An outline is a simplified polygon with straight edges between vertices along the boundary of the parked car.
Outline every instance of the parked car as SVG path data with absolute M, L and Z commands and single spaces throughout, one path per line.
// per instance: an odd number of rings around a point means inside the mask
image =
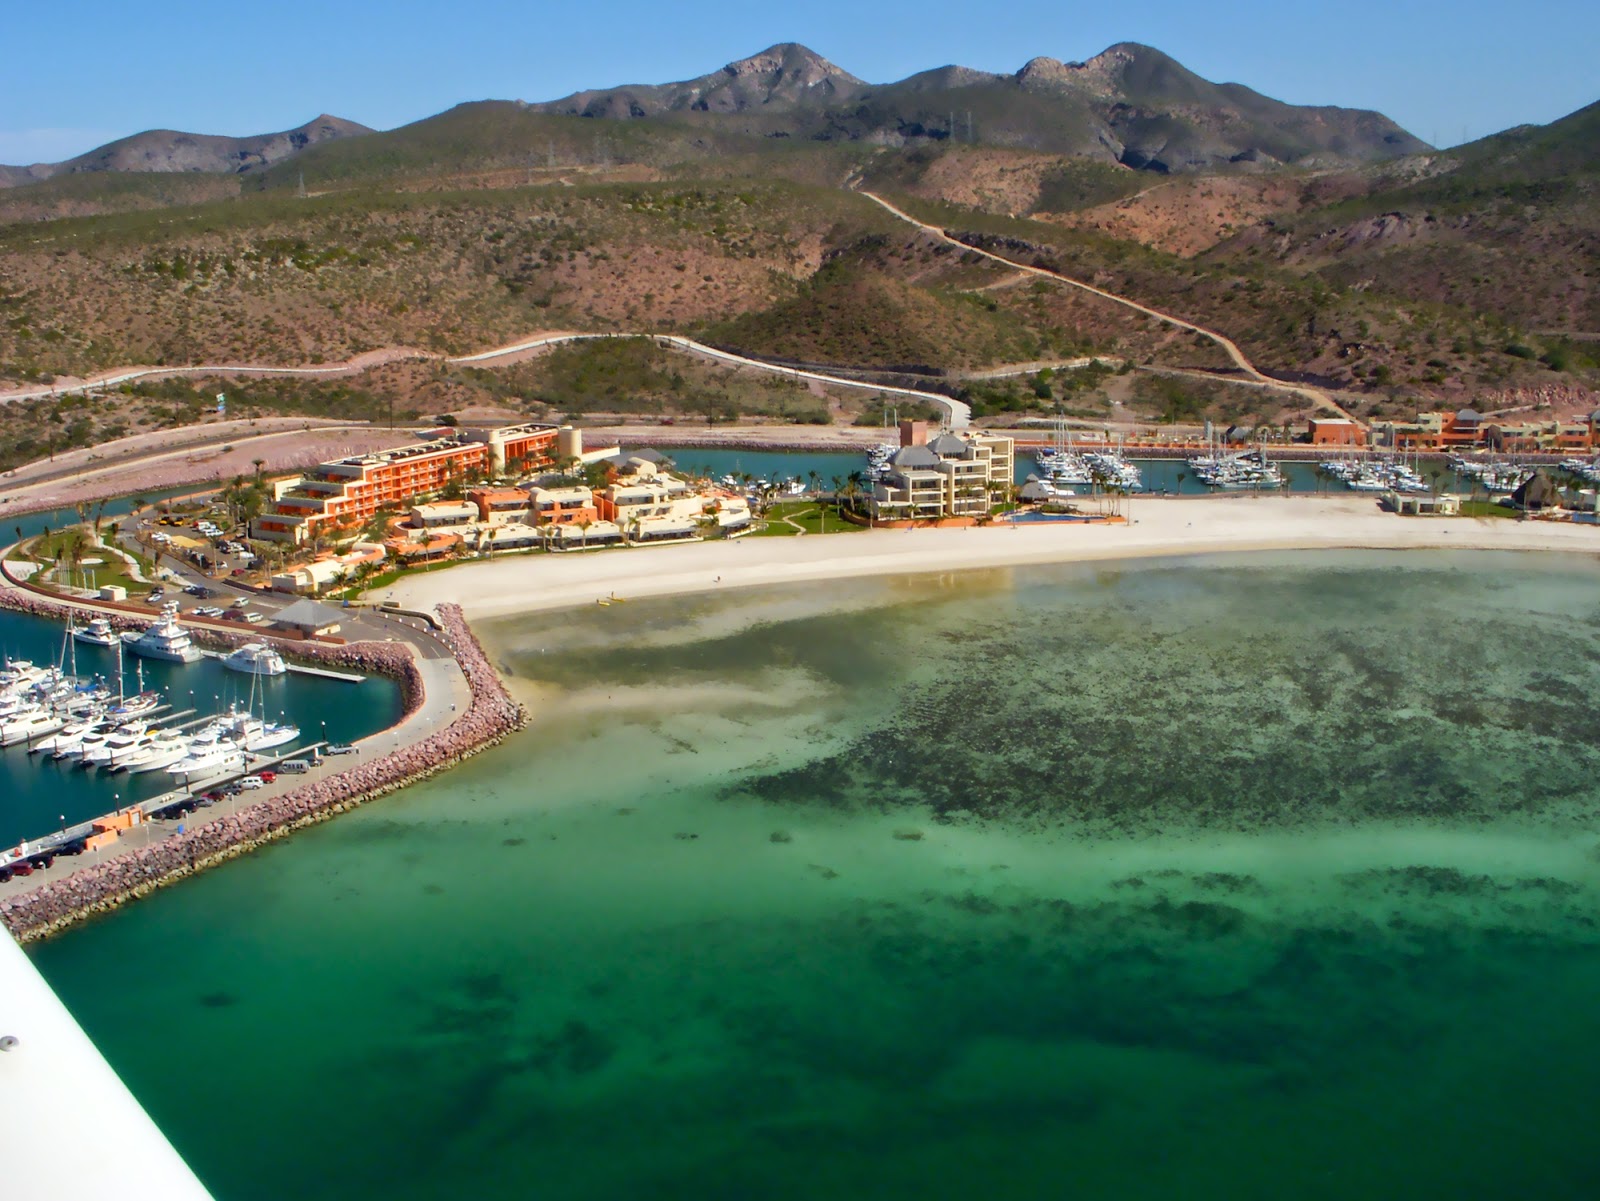
M 239 577 L 248 574 L 244 568 L 234 568 L 230 574 L 234 577 Z
M 239 787 L 243 790 L 256 790 L 262 788 L 265 782 L 261 775 L 249 775 L 242 778 L 237 782 Z
M 266 619 L 261 613 L 254 611 L 247 611 L 244 615 L 245 620 L 251 624 L 256 625 L 262 624 Z
M 347 755 L 359 753 L 359 748 L 349 744 L 335 744 L 326 747 L 324 753 L 328 755 Z

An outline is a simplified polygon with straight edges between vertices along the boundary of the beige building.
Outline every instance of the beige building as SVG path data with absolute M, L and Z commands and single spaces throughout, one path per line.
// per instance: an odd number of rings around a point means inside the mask
M 942 433 L 924 444 L 905 445 L 891 458 L 889 473 L 875 485 L 869 503 L 873 518 L 883 520 L 981 516 L 987 514 L 996 497 L 1001 496 L 1014 480 L 1014 440 L 1003 436 L 970 432 L 962 434 Z
M 475 524 L 480 518 L 479 508 L 475 504 L 463 502 L 433 502 L 413 506 L 409 511 L 408 523 L 411 528 L 423 530 L 456 528 Z

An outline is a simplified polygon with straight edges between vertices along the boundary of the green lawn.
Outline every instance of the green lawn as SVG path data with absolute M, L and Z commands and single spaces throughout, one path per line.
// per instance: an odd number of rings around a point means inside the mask
M 55 575 L 55 565 L 59 561 L 64 569 L 70 558 L 68 550 L 75 543 L 82 545 L 82 559 L 102 559 L 100 563 L 86 566 L 92 574 L 94 586 L 120 585 L 126 589 L 130 597 L 143 595 L 151 585 L 133 578 L 125 554 L 92 544 L 90 532 L 77 527 L 72 527 L 27 541 L 20 549 L 19 556 L 42 564 L 35 578 L 42 587 L 56 587 L 65 583 Z M 150 572 L 149 565 L 141 560 L 141 567 L 148 580 Z M 82 576 L 74 572 L 75 582 L 81 581 Z
M 776 503 L 767 511 L 765 528 L 756 529 L 752 536 L 774 537 L 781 536 L 799 536 L 802 530 L 807 534 L 865 532 L 868 527 L 848 523 L 830 505 L 825 512 L 816 502 L 803 500 Z
M 1461 505 L 1461 516 L 1484 518 L 1517 519 L 1521 516 L 1518 510 L 1492 501 L 1480 501 L 1464 500 Z

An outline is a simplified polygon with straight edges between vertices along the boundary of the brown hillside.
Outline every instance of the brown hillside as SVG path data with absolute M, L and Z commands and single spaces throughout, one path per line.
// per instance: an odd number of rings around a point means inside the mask
M 655 186 L 380 197 L 345 194 L 309 201 L 257 199 L 191 210 L 182 221 L 141 214 L 0 230 L 0 362 L 14 379 L 124 365 L 246 360 L 280 364 L 334 360 L 382 346 L 403 345 L 460 353 L 506 342 L 532 329 L 684 328 L 770 305 L 816 268 L 831 245 L 890 223 L 857 196 L 780 186 L 701 187 Z

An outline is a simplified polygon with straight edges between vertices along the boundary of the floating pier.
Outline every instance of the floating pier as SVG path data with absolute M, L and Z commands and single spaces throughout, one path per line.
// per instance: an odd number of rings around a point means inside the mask
M 368 677 L 360 674 L 344 672 L 323 668 L 307 666 L 285 660 L 287 669 L 291 673 L 314 676 L 344 682 L 361 683 Z M 212 650 L 202 649 L 202 655 L 208 658 L 219 660 L 226 658 L 224 653 Z

